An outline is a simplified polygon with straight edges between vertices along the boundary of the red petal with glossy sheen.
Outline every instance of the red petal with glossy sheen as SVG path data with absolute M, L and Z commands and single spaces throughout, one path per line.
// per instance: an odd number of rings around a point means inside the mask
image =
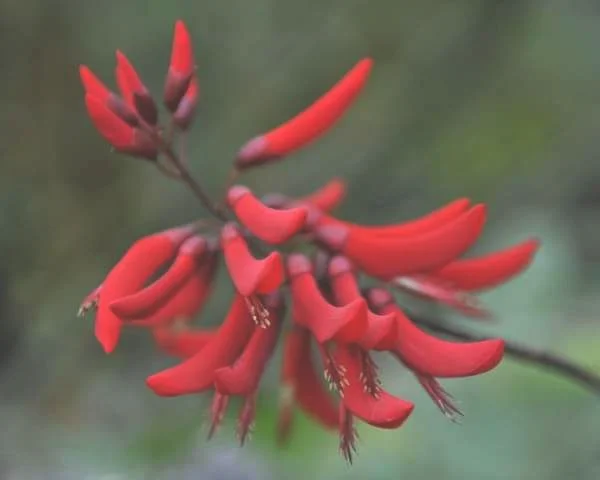
M 127 318 L 125 325 L 139 327 L 150 327 L 152 328 L 171 323 L 178 320 L 189 321 L 200 312 L 212 292 L 213 280 L 218 264 L 216 255 L 212 253 L 203 263 L 187 280 L 178 290 L 155 310 L 144 316 Z
M 228 365 L 236 359 L 248 341 L 255 328 L 254 324 L 250 317 L 243 296 L 237 295 L 226 318 L 219 328 L 214 339 L 195 355 L 175 366 L 148 377 L 146 383 L 159 396 L 176 396 L 201 392 L 211 387 L 214 381 L 215 371 L 220 368 Z
M 147 316 L 160 307 L 192 276 L 193 272 L 197 269 L 206 250 L 206 240 L 198 235 L 186 240 L 182 245 L 173 263 L 164 275 L 147 287 L 135 293 L 112 302 L 110 307 L 113 312 L 124 320 L 134 319 Z
M 359 62 L 333 87 L 309 107 L 290 120 L 267 133 L 254 138 L 245 144 L 238 153 L 236 163 L 237 168 L 245 168 L 261 164 L 284 156 L 300 149 L 316 140 L 334 125 L 351 105 L 361 91 L 368 79 L 373 63 L 370 58 L 365 58 Z
M 85 65 L 80 65 L 79 70 L 81 79 L 85 92 L 98 99 L 98 101 L 102 103 L 106 102 L 112 93 L 100 79 Z
M 465 343 L 453 342 L 440 339 L 429 334 L 420 329 L 393 303 L 393 299 L 389 293 L 380 289 L 372 289 L 369 294 L 373 304 L 379 305 L 379 313 L 396 313 L 398 336 L 397 343 L 393 351 L 409 368 L 419 373 L 435 377 L 463 377 L 477 375 L 491 370 L 502 360 L 504 351 L 504 341 L 496 339 Z
M 165 83 L 164 96 L 164 100 L 167 107 L 172 113 L 176 112 L 180 102 L 189 87 L 195 68 L 192 42 L 191 37 L 184 23 L 179 20 L 175 25 L 171 56 L 169 67 Z
M 540 245 L 538 239 L 531 239 L 505 249 L 475 258 L 457 260 L 447 265 L 441 269 L 431 274 L 435 278 L 448 283 L 455 288 L 465 291 L 477 291 L 494 287 L 507 281 L 527 268 L 531 262 Z
M 337 341 L 352 343 L 359 341 L 364 335 L 367 329 L 367 305 L 363 298 L 357 299 L 346 305 L 337 307 L 328 303 L 320 291 L 312 273 L 310 260 L 306 256 L 299 254 L 293 254 L 288 257 L 287 266 L 290 279 L 290 288 L 293 304 L 293 317 L 295 322 L 311 331 L 320 344 L 333 339 Z
M 444 266 L 465 252 L 477 239 L 481 233 L 486 219 L 486 209 L 484 205 L 477 205 L 453 221 L 441 227 L 429 232 L 413 236 L 383 237 L 362 233 L 346 227 L 338 226 L 318 227 L 314 232 L 318 241 L 331 250 L 341 252 L 349 258 L 361 269 L 370 275 L 385 280 L 390 280 L 397 276 L 432 270 Z
M 241 186 L 234 186 L 229 190 L 227 198 L 229 204 L 242 224 L 256 236 L 267 243 L 274 244 L 284 243 L 296 234 L 303 228 L 307 214 L 307 210 L 303 208 L 293 208 L 282 210 L 269 208 L 256 198 L 248 188 Z
M 141 118 L 142 118 L 151 125 L 156 125 L 158 118 L 158 112 L 156 106 L 148 89 L 143 83 L 134 67 L 125 55 L 121 52 L 117 50 L 116 54 L 117 62 L 117 66 L 115 72 L 117 82 L 123 98 L 128 105 L 138 112 Z
M 215 337 L 216 329 L 201 330 L 199 329 L 184 329 L 182 330 L 170 326 L 166 327 L 161 327 L 153 329 L 153 335 L 158 348 L 169 355 L 181 358 L 188 358 L 196 354 L 210 342 Z
M 113 300 L 137 291 L 160 267 L 174 256 L 181 243 L 193 233 L 194 229 L 190 227 L 181 227 L 147 236 L 135 242 L 108 274 L 102 285 L 102 298 L 98 306 L 95 325 L 95 334 L 106 353 L 112 352 L 118 343 L 122 322 L 108 307 Z
M 223 227 L 221 237 L 221 243 L 227 267 L 235 287 L 240 294 L 247 297 L 257 294 L 265 294 L 273 292 L 283 283 L 284 277 L 283 261 L 279 252 L 273 252 L 263 259 L 257 259 L 252 256 L 245 241 L 234 224 L 230 223 Z
M 271 326 L 256 329 L 241 355 L 233 365 L 218 369 L 215 373 L 215 387 L 219 393 L 230 395 L 249 395 L 256 391 L 267 363 L 271 357 L 277 342 L 281 328 L 283 312 L 283 299 L 280 293 L 274 293 L 264 299 L 265 306 L 270 311 Z
M 386 350 L 395 344 L 397 335 L 395 314 L 378 315 L 369 310 L 367 312 L 367 330 L 357 343 L 366 350 Z M 329 265 L 329 272 L 331 285 L 336 302 L 340 305 L 345 305 L 363 297 L 361 293 L 350 263 L 345 257 L 337 256 L 332 259 Z
M 345 182 L 339 178 L 334 178 L 317 190 L 310 194 L 296 200 L 298 204 L 307 203 L 317 207 L 320 211 L 328 212 L 336 208 L 345 198 L 347 188 Z
M 343 389 L 343 397 L 342 402 L 351 413 L 367 423 L 376 427 L 388 429 L 398 428 L 407 418 L 414 408 L 413 404 L 390 394 L 382 390 L 377 398 L 365 391 L 360 377 L 362 370 L 358 347 L 337 345 L 334 356 L 338 365 L 346 368 L 345 374 L 348 384 Z

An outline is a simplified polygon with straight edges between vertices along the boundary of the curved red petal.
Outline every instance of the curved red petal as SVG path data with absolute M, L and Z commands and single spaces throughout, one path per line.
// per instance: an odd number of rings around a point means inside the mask
M 327 92 L 309 107 L 291 119 L 274 129 L 247 142 L 238 153 L 236 162 L 237 168 L 245 168 L 263 163 L 267 161 L 281 157 L 300 149 L 316 140 L 334 125 L 351 105 L 361 91 L 368 79 L 373 63 L 370 58 L 365 58 L 357 63 L 346 75 Z
M 504 351 L 504 341 L 496 339 L 465 343 L 454 342 L 440 339 L 429 334 L 418 328 L 402 311 L 394 302 L 390 294 L 380 289 L 374 289 L 369 293 L 373 304 L 378 304 L 380 313 L 395 313 L 397 322 L 398 334 L 396 346 L 392 351 L 411 369 L 422 374 L 435 377 L 463 377 L 477 375 L 491 370 L 502 360 Z
M 364 390 L 360 376 L 362 371 L 358 347 L 342 346 L 338 345 L 334 353 L 334 358 L 338 365 L 344 367 L 347 384 L 343 388 L 343 396 L 342 401 L 346 408 L 354 415 L 369 424 L 381 428 L 392 429 L 400 427 L 411 413 L 414 407 L 412 403 L 391 395 L 383 390 L 375 397 Z
M 214 338 L 198 353 L 177 365 L 148 377 L 146 381 L 147 386 L 160 396 L 176 396 L 201 392 L 211 387 L 214 381 L 214 376 L 217 369 L 228 365 L 236 359 L 248 341 L 255 328 L 254 324 L 251 319 L 243 297 L 237 295 L 226 318 L 219 328 Z
M 317 240 L 331 250 L 341 252 L 352 260 L 361 269 L 370 275 L 385 280 L 391 280 L 393 277 L 432 270 L 444 266 L 462 254 L 473 245 L 481 233 L 486 219 L 486 209 L 484 205 L 477 205 L 453 221 L 433 231 L 413 236 L 383 237 L 368 234 L 340 226 L 319 227 L 315 231 Z
M 271 326 L 256 329 L 241 355 L 232 365 L 218 369 L 215 373 L 215 387 L 219 393 L 230 395 L 251 395 L 257 388 L 265 368 L 274 351 L 281 330 L 283 310 L 283 299 L 280 293 L 275 293 L 264 299 L 265 305 L 270 312 Z
M 112 352 L 118 343 L 122 322 L 111 310 L 109 306 L 114 299 L 130 294 L 138 290 L 161 266 L 172 258 L 183 241 L 193 234 L 193 229 L 189 227 L 182 227 L 147 236 L 134 243 L 108 274 L 102 285 L 102 298 L 98 306 L 95 324 L 95 334 L 106 353 Z
M 203 263 L 187 280 L 177 291 L 155 310 L 145 316 L 139 317 L 127 318 L 125 325 L 136 327 L 148 327 L 152 328 L 163 325 L 169 324 L 178 320 L 188 321 L 198 314 L 204 306 L 212 291 L 213 282 L 218 262 L 217 256 L 213 254 L 208 257 Z
M 288 257 L 287 267 L 290 280 L 290 288 L 293 304 L 293 318 L 296 323 L 310 330 L 320 344 L 333 339 L 346 343 L 353 343 L 359 341 L 365 333 L 367 328 L 367 306 L 364 299 L 359 298 L 343 306 L 339 307 L 330 304 L 323 296 L 312 273 L 310 260 L 306 256 L 299 254 L 293 254 Z
M 221 242 L 226 265 L 236 289 L 242 296 L 249 297 L 256 294 L 265 294 L 273 292 L 283 283 L 284 277 L 283 261 L 279 252 L 273 252 L 263 259 L 257 259 L 252 256 L 244 239 L 235 225 L 230 223 L 222 227 Z
M 367 312 L 367 328 L 365 333 L 356 343 L 366 350 L 385 350 L 395 344 L 397 334 L 395 314 L 378 315 L 369 310 Z M 340 305 L 344 305 L 362 297 L 361 293 L 350 263 L 345 257 L 338 256 L 333 258 L 329 264 L 329 272 L 331 285 L 336 302 Z
M 527 268 L 530 264 L 540 245 L 538 239 L 530 239 L 511 247 L 479 257 L 457 260 L 447 265 L 441 269 L 430 274 L 434 277 L 450 284 L 455 288 L 465 291 L 477 291 L 494 287 L 507 281 Z
M 307 214 L 307 210 L 301 207 L 282 210 L 270 208 L 265 205 L 245 187 L 235 186 L 229 190 L 227 198 L 229 204 L 242 224 L 256 236 L 267 243 L 274 244 L 284 243 L 296 234 L 303 228 Z
M 116 300 L 111 303 L 110 307 L 113 312 L 124 320 L 133 319 L 147 316 L 162 305 L 190 278 L 206 251 L 206 240 L 198 235 L 186 240 L 182 245 L 173 263 L 164 275 L 147 287 L 131 295 Z

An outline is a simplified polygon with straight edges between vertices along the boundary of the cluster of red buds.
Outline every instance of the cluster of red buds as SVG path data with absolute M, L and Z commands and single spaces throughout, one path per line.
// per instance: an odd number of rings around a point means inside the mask
M 157 106 L 128 59 L 117 51 L 116 79 L 122 96 L 113 93 L 84 66 L 80 69 L 88 112 L 97 130 L 116 150 L 147 159 L 187 185 L 214 215 L 214 222 L 198 221 L 147 236 L 135 242 L 81 306 L 80 314 L 96 308 L 95 334 L 107 354 L 115 349 L 123 326 L 148 328 L 160 350 L 181 359 L 179 364 L 146 378 L 148 387 L 162 397 L 213 391 L 210 436 L 221 423 L 231 396 L 243 397 L 237 432 L 243 445 L 251 430 L 260 380 L 281 336 L 284 345 L 278 439 L 287 439 L 296 406 L 326 428 L 339 430 L 341 454 L 351 463 L 356 447 L 355 419 L 386 430 L 399 427 L 413 411 L 413 404 L 389 393 L 382 387 L 372 352 L 389 352 L 411 372 L 444 414 L 454 420 L 462 414 L 437 379 L 473 376 L 489 371 L 501 361 L 505 348 L 501 339 L 462 343 L 437 338 L 418 327 L 396 302 L 389 289 L 408 291 L 475 318 L 489 315 L 473 294 L 499 285 L 527 268 L 539 246 L 535 238 L 480 257 L 462 258 L 480 236 L 486 219 L 486 207 L 460 198 L 416 220 L 385 226 L 358 225 L 332 216 L 331 212 L 344 198 L 347 186 L 337 178 L 302 199 L 273 193 L 258 197 L 248 187 L 228 184 L 223 204 L 213 203 L 186 169 L 186 162 L 174 146 L 174 139 L 184 133 L 193 119 L 199 91 L 190 36 L 182 21 L 177 23 L 163 100 L 171 119 L 166 127 L 160 126 Z M 339 120 L 363 89 L 372 68 L 372 59 L 363 59 L 318 100 L 289 121 L 249 141 L 238 152 L 233 169 L 236 178 L 247 169 L 277 161 L 316 140 Z M 236 291 L 222 325 L 215 329 L 194 329 L 189 322 L 198 316 L 210 294 L 221 257 Z M 309 254 L 292 252 L 297 244 L 313 249 Z M 284 325 L 285 303 L 291 303 L 289 325 Z M 321 371 L 332 391 L 332 395 L 321 380 Z M 165 272 L 151 282 L 161 269 Z

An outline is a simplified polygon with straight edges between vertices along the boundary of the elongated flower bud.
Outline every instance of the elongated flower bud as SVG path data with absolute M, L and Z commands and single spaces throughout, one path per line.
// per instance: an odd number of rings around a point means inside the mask
M 199 98 L 199 93 L 200 91 L 198 77 L 194 75 L 191 80 L 187 89 L 172 117 L 175 124 L 182 130 L 187 130 L 191 124 L 194 118 Z
M 156 105 L 148 89 L 141 80 L 137 72 L 126 56 L 121 52 L 118 49 L 116 53 L 117 65 L 115 72 L 117 82 L 123 98 L 128 105 L 137 111 L 141 118 L 151 125 L 156 125 L 158 118 L 158 113 Z
M 171 57 L 164 90 L 164 102 L 166 106 L 171 112 L 175 113 L 191 82 L 195 68 L 192 43 L 191 37 L 184 23 L 179 19 L 175 25 Z
M 369 76 L 373 63 L 371 59 L 367 58 L 357 63 L 339 82 L 313 104 L 290 120 L 269 132 L 254 138 L 245 144 L 238 153 L 236 161 L 237 168 L 242 169 L 274 161 L 302 148 L 315 140 L 331 128 L 350 106 L 363 88 Z
M 303 204 L 307 203 L 312 205 L 324 212 L 328 212 L 336 208 L 344 199 L 346 195 L 346 185 L 344 181 L 338 178 L 334 178 L 318 189 L 310 194 L 300 198 L 295 201 L 299 204 Z

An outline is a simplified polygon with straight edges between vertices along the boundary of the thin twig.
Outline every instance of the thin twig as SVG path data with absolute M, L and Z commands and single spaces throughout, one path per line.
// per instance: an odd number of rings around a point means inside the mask
M 600 395 L 600 375 L 585 368 L 559 355 L 543 350 L 504 340 L 506 354 L 520 361 L 526 362 L 531 364 L 553 372 L 579 384 L 596 395 Z M 444 334 L 457 339 L 473 341 L 485 340 L 489 337 L 467 331 L 454 325 L 442 324 L 435 320 L 418 315 L 410 314 L 410 318 L 416 323 L 432 331 Z

